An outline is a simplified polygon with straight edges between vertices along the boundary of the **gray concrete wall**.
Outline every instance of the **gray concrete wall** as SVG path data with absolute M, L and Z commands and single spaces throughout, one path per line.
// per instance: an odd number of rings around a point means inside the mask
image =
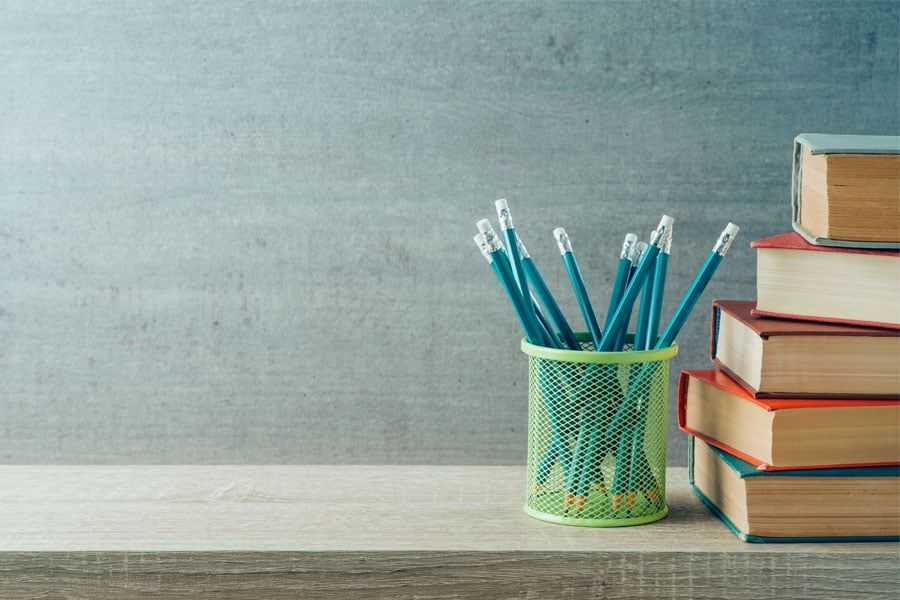
M 663 211 L 678 218 L 668 297 L 678 297 L 727 220 L 742 224 L 742 235 L 680 340 L 683 351 L 672 369 L 707 367 L 708 305 L 713 298 L 754 296 L 752 239 L 788 230 L 791 139 L 798 132 L 898 133 L 899 127 L 897 2 L 691 3 L 217 3 L 6 2 L 0 9 L 0 459 L 8 463 L 521 463 L 526 455 L 526 369 L 514 318 L 471 240 L 476 219 L 493 215 L 493 199 L 508 197 L 521 232 L 572 321 L 580 321 L 550 234 L 554 226 L 567 226 L 597 304 L 607 297 L 615 255 L 625 231 L 648 232 Z M 684 464 L 685 437 L 672 424 L 670 462 Z

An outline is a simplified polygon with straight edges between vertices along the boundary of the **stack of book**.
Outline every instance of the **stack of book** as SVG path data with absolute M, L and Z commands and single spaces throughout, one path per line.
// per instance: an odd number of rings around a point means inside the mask
M 682 372 L 679 386 L 678 415 L 680 429 L 691 434 L 690 481 L 699 498 L 743 540 L 758 542 L 801 541 L 900 541 L 900 215 L 900 137 L 801 135 L 795 141 L 793 186 L 794 231 L 751 243 L 757 251 L 757 301 L 714 301 L 712 310 L 711 357 L 716 369 Z

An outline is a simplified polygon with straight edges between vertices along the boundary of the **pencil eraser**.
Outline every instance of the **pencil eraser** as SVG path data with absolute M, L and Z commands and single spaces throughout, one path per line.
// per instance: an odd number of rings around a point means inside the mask
M 482 219 L 477 222 L 477 226 L 480 233 L 485 234 L 492 230 L 492 225 L 488 219 Z
M 504 210 L 504 209 L 508 210 L 508 204 L 506 199 L 499 199 L 495 201 L 495 206 L 497 211 Z
M 670 254 L 671 250 L 673 229 L 674 228 L 670 227 L 666 234 L 664 246 L 661 251 L 666 254 Z
M 553 230 L 553 235 L 555 239 L 559 240 L 561 236 L 565 236 L 566 232 L 564 228 L 562 227 L 558 227 Z
M 724 231 L 733 237 L 740 231 L 740 227 L 733 223 L 729 222 Z
M 664 228 L 668 229 L 672 227 L 674 220 L 671 216 L 663 215 L 659 223 L 658 228 Z

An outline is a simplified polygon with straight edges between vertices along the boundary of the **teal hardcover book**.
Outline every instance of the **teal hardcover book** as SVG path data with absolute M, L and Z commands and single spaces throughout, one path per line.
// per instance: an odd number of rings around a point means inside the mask
M 689 447 L 689 483 L 699 499 L 741 540 L 756 543 L 863 542 L 900 542 L 900 466 L 772 471 L 760 471 L 750 464 L 694 437 Z
M 791 203 L 793 229 L 812 244 L 824 246 L 884 249 L 900 249 L 900 137 L 900 136 L 801 134 L 794 139 Z M 859 160 L 869 154 L 873 159 Z M 835 156 L 840 163 L 827 156 Z

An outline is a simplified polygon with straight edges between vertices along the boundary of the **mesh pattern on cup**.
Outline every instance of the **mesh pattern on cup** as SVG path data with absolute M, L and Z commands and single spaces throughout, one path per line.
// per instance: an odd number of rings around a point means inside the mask
M 653 515 L 665 510 L 666 429 L 668 384 L 668 360 L 631 363 L 579 363 L 529 356 L 529 394 L 527 508 L 551 517 L 591 521 L 613 521 Z M 583 350 L 593 350 L 592 343 L 582 342 Z

